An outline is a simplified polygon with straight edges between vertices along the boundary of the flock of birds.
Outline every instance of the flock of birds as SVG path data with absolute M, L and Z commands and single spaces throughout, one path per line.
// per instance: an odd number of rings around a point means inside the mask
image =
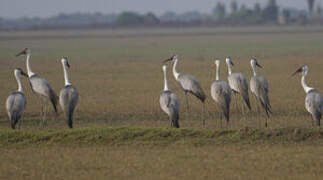
M 41 121 L 43 126 L 47 124 L 46 118 L 48 101 L 49 99 L 56 113 L 58 101 L 64 114 L 69 128 L 73 128 L 73 114 L 78 102 L 79 96 L 77 89 L 70 83 L 67 70 L 70 66 L 66 57 L 62 57 L 61 61 L 63 68 L 65 82 L 65 86 L 62 88 L 58 97 L 48 82 L 43 78 L 33 72 L 30 65 L 30 61 L 31 53 L 30 49 L 26 48 L 15 56 L 26 55 L 26 64 L 27 74 L 22 69 L 18 68 L 13 71 L 18 84 L 18 90 L 11 93 L 8 97 L 6 103 L 6 108 L 11 124 L 11 128 L 15 129 L 17 124 L 20 126 L 23 114 L 26 104 L 26 98 L 24 95 L 21 80 L 21 76 L 25 76 L 28 78 L 32 91 L 40 96 L 41 104 Z M 193 95 L 202 102 L 203 110 L 202 114 L 203 126 L 205 126 L 205 120 L 203 116 L 204 112 L 204 104 L 206 96 L 199 82 L 191 75 L 179 73 L 176 68 L 178 63 L 178 57 L 175 55 L 164 61 L 163 69 L 164 77 L 164 89 L 160 95 L 160 105 L 162 110 L 170 117 L 171 127 L 179 128 L 179 114 L 180 104 L 179 99 L 176 94 L 171 91 L 168 85 L 168 67 L 166 63 L 170 61 L 173 63 L 172 71 L 175 79 L 184 93 L 185 97 L 187 112 L 189 111 L 188 93 Z M 226 120 L 227 128 L 230 121 L 230 107 L 232 94 L 236 100 L 236 107 L 238 107 L 238 98 L 241 97 L 241 112 L 244 113 L 244 102 L 249 110 L 251 110 L 248 88 L 247 78 L 241 73 L 232 71 L 233 63 L 230 57 L 226 57 L 226 63 L 228 70 L 228 82 L 220 79 L 219 75 L 221 60 L 215 60 L 216 74 L 216 80 L 211 85 L 211 96 L 221 110 Z M 262 67 L 253 56 L 250 62 L 253 71 L 253 75 L 250 80 L 250 89 L 256 101 L 256 108 L 258 109 L 258 102 L 263 109 L 266 115 L 265 127 L 269 126 L 267 121 L 272 112 L 268 94 L 269 92 L 269 85 L 266 77 L 258 74 L 256 68 Z M 308 66 L 304 65 L 297 70 L 293 75 L 298 73 L 302 73 L 302 78 L 301 83 L 306 93 L 305 104 L 306 110 L 311 114 L 312 120 L 312 125 L 314 125 L 314 120 L 319 127 L 323 109 L 323 97 L 321 93 L 312 87 L 307 86 L 305 79 L 308 72 Z
M 249 110 L 251 110 L 250 99 L 249 101 L 248 83 L 246 78 L 242 73 L 234 72 L 232 70 L 233 63 L 230 57 L 226 57 L 226 62 L 228 70 L 228 82 L 220 80 L 219 73 L 221 60 L 215 60 L 216 72 L 216 81 L 211 84 L 211 96 L 221 110 L 226 119 L 227 128 L 230 120 L 230 106 L 232 93 L 235 97 L 236 101 L 236 107 L 238 107 L 238 98 L 240 95 L 243 100 Z M 258 63 L 256 58 L 253 57 L 250 62 L 253 73 L 253 75 L 250 80 L 250 89 L 255 100 L 257 110 L 259 102 L 266 115 L 265 127 L 268 127 L 268 119 L 272 112 L 268 94 L 269 92 L 269 85 L 266 77 L 258 74 L 256 68 L 258 67 L 262 68 L 262 66 Z M 308 72 L 308 66 L 304 65 L 297 70 L 293 75 L 298 73 L 302 73 L 302 78 L 301 83 L 306 93 L 305 104 L 306 110 L 311 114 L 312 120 L 312 125 L 314 125 L 314 120 L 319 127 L 323 109 L 323 97 L 321 93 L 315 89 L 307 86 L 305 79 Z M 175 55 L 165 60 L 164 63 L 171 61 L 173 64 L 172 70 L 175 79 L 184 93 L 188 113 L 189 107 L 187 96 L 188 92 L 198 98 L 203 104 L 203 110 L 206 97 L 204 92 L 200 84 L 193 76 L 186 74 L 182 74 L 177 71 L 178 57 Z M 164 89 L 160 95 L 160 103 L 161 109 L 170 117 L 171 125 L 173 127 L 179 128 L 179 111 L 180 107 L 179 98 L 168 88 L 167 64 L 164 64 L 162 69 L 164 73 Z M 244 113 L 244 106 L 242 103 L 242 113 Z M 205 121 L 203 117 L 203 126 L 205 125 Z
M 23 70 L 19 68 L 15 69 L 14 72 L 18 85 L 18 90 L 14 92 L 9 95 L 6 101 L 6 107 L 7 111 L 10 121 L 12 130 L 13 128 L 14 130 L 18 122 L 20 127 L 21 122 L 20 120 L 23 114 L 26 104 L 26 98 L 23 93 L 23 90 L 21 80 L 21 76 L 25 76 L 28 78 L 32 91 L 38 95 L 39 95 L 41 102 L 41 113 L 40 113 L 42 124 L 43 126 L 47 124 L 46 118 L 48 99 L 52 104 L 55 112 L 57 113 L 57 106 L 58 100 L 67 121 L 68 126 L 71 128 L 73 127 L 73 116 L 74 110 L 78 102 L 79 97 L 77 89 L 73 86 L 69 80 L 68 74 L 67 70 L 70 66 L 66 57 L 63 57 L 61 61 L 63 66 L 65 82 L 65 86 L 61 89 L 59 97 L 57 96 L 55 92 L 47 81 L 43 78 L 36 74 L 32 71 L 30 63 L 31 52 L 28 48 L 26 48 L 15 56 L 26 55 L 26 61 L 27 75 Z

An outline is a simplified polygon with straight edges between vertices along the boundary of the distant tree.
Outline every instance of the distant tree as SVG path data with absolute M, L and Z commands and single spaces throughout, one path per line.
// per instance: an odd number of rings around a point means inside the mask
M 254 6 L 254 11 L 256 14 L 260 14 L 261 12 L 261 7 L 259 3 L 255 3 Z
M 236 13 L 238 9 L 238 5 L 236 1 L 236 0 L 232 0 L 234 1 L 231 1 L 231 14 L 235 13 L 235 11 Z
M 276 0 L 269 0 L 267 5 L 262 11 L 262 17 L 265 22 L 277 22 L 278 14 L 278 9 L 279 9 L 276 3 Z
M 158 24 L 160 21 L 155 14 L 154 14 L 150 12 L 145 15 L 144 16 L 144 23 L 147 24 L 151 25 Z
M 213 15 L 214 15 L 216 19 L 221 20 L 225 18 L 226 14 L 226 8 L 224 4 L 220 2 L 218 2 L 213 10 Z
M 144 17 L 141 15 L 137 13 L 133 12 L 124 12 L 122 13 L 117 17 L 116 22 L 117 25 L 140 25 L 144 24 Z
M 316 0 L 307 0 L 309 13 L 311 17 L 313 15 L 314 1 Z

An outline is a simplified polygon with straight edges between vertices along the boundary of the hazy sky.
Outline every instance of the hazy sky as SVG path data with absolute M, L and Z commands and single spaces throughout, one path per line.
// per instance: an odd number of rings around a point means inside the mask
M 230 0 L 0 0 L 0 17 L 14 18 L 23 16 L 32 17 L 36 16 L 41 17 L 48 17 L 62 12 L 66 13 L 81 12 L 93 12 L 112 13 L 116 13 L 127 10 L 135 11 L 144 13 L 150 11 L 160 14 L 168 10 L 180 13 L 187 11 L 196 10 L 202 12 L 210 12 L 214 6 L 218 1 L 230 3 Z M 307 8 L 306 0 L 277 0 L 279 5 L 285 7 L 293 7 L 299 9 L 303 9 Z M 237 0 L 238 3 L 244 2 L 246 5 L 250 6 L 257 2 L 263 5 L 269 0 Z M 315 0 L 322 5 L 323 0 Z

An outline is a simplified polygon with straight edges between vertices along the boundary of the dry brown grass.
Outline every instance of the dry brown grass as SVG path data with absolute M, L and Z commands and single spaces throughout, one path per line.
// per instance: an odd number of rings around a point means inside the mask
M 312 146 L 300 144 L 294 144 L 292 145 L 235 145 L 195 147 L 189 146 L 169 146 L 165 147 L 155 146 L 139 146 L 83 147 L 76 148 L 72 147 L 33 148 L 1 150 L 0 179 L 113 179 L 285 179 L 320 179 L 323 172 L 322 146 Z
M 311 127 L 310 117 L 304 107 L 305 94 L 300 84 L 300 77 L 289 77 L 302 64 L 309 64 L 310 70 L 307 80 L 309 85 L 321 90 L 323 89 L 322 74 L 323 39 L 321 27 L 289 27 L 285 28 L 273 27 L 255 28 L 216 29 L 209 28 L 181 29 L 157 29 L 50 31 L 40 31 L 0 32 L 0 131 L 9 130 L 9 123 L 5 111 L 5 100 L 9 93 L 16 89 L 16 82 L 13 75 L 13 69 L 17 67 L 25 68 L 24 58 L 15 58 L 14 55 L 24 47 L 29 47 L 32 51 L 31 65 L 34 71 L 49 81 L 58 94 L 63 85 L 62 67 L 59 61 L 62 56 L 70 56 L 70 79 L 80 92 L 81 98 L 76 112 L 75 127 L 104 126 L 146 126 L 157 127 L 169 125 L 168 118 L 160 109 L 158 98 L 163 86 L 161 65 L 161 61 L 175 53 L 180 55 L 179 71 L 193 75 L 199 80 L 207 94 L 206 108 L 207 128 L 219 128 L 218 111 L 210 97 L 210 85 L 215 79 L 215 72 L 210 66 L 215 58 L 224 59 L 229 54 L 235 63 L 234 71 L 243 73 L 251 78 L 251 71 L 249 61 L 251 56 L 257 56 L 260 64 L 265 68 L 258 71 L 269 79 L 270 86 L 270 97 L 273 108 L 273 115 L 270 119 L 269 128 L 296 127 Z M 286 179 L 320 179 L 322 172 L 322 146 L 304 143 L 270 144 L 236 144 L 208 145 L 197 147 L 183 144 L 183 145 L 156 146 L 150 145 L 145 146 L 133 144 L 122 146 L 60 146 L 48 147 L 0 148 L 0 179 L 89 179 L 109 177 L 111 179 Z M 203 124 L 200 120 L 201 104 L 194 98 L 190 96 L 191 110 L 190 117 L 186 119 L 184 107 L 184 96 L 171 75 L 170 88 L 179 96 L 182 103 L 180 123 L 182 127 L 200 128 Z M 28 100 L 22 129 L 39 129 L 37 125 L 40 106 L 37 96 L 32 93 L 26 80 L 24 80 L 24 91 Z M 245 126 L 259 128 L 258 122 L 265 119 L 253 112 L 242 115 L 232 106 L 231 129 L 239 129 Z M 66 127 L 61 115 L 56 120 L 51 113 L 47 129 L 61 129 Z M 226 67 L 222 64 L 221 78 L 226 80 Z
M 170 55 L 176 53 L 180 55 L 179 72 L 193 74 L 200 82 L 208 95 L 206 104 L 208 128 L 219 127 L 217 111 L 209 92 L 210 85 L 214 79 L 214 72 L 210 66 L 215 58 L 223 58 L 230 55 L 235 63 L 234 71 L 245 73 L 250 79 L 251 73 L 249 62 L 250 57 L 254 55 L 258 57 L 259 61 L 265 68 L 258 71 L 269 79 L 270 87 L 270 97 L 273 108 L 273 115 L 270 121 L 270 128 L 294 126 L 307 127 L 311 125 L 309 117 L 304 108 L 304 93 L 300 85 L 300 77 L 289 77 L 299 65 L 308 64 L 310 68 L 308 79 L 308 84 L 320 90 L 323 89 L 323 83 L 320 79 L 322 62 L 321 58 L 323 54 L 321 50 L 322 44 L 321 28 L 288 28 L 282 29 L 278 28 L 260 29 L 245 28 L 232 30 L 228 33 L 223 29 L 161 29 L 144 30 L 140 29 L 132 30 L 113 30 L 77 31 L 74 38 L 64 38 L 72 32 L 70 31 L 6 32 L 1 32 L 0 51 L 0 81 L 2 88 L 0 95 L 0 128 L 8 128 L 8 121 L 5 113 L 4 102 L 10 92 L 16 89 L 16 83 L 12 72 L 15 67 L 25 67 L 24 58 L 15 58 L 14 54 L 24 47 L 30 47 L 32 51 L 32 67 L 34 71 L 47 79 L 58 93 L 63 84 L 63 77 L 62 70 L 59 60 L 62 56 L 69 56 L 71 62 L 70 79 L 80 92 L 81 98 L 76 114 L 77 126 L 90 125 L 108 125 L 165 126 L 169 124 L 166 115 L 160 110 L 158 99 L 163 85 L 161 67 L 161 61 Z M 25 115 L 26 128 L 34 128 L 34 122 L 38 120 L 39 108 L 40 104 L 38 98 L 31 91 L 25 79 L 24 86 L 28 103 Z M 201 105 L 195 98 L 190 97 L 192 110 L 190 118 L 186 119 L 184 106 L 181 107 L 181 123 L 183 127 L 201 127 L 200 117 Z M 232 128 L 240 128 L 244 126 L 259 127 L 258 122 L 259 117 L 252 112 L 242 117 L 232 105 Z M 183 106 L 184 101 L 183 94 L 179 89 L 172 76 L 171 81 L 170 87 L 180 98 Z M 64 126 L 64 122 L 51 120 L 51 127 Z M 221 78 L 226 80 L 226 67 L 222 64 Z

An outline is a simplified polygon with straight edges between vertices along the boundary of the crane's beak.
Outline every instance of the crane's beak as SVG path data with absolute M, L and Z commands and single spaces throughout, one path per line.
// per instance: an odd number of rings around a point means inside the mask
M 26 76 L 24 77 L 28 77 L 28 76 L 25 72 L 21 70 L 21 75 Z
M 260 64 L 259 65 L 257 61 L 256 63 L 256 66 L 260 67 L 258 68 L 263 68 Z
M 302 67 L 298 68 L 292 75 L 293 76 L 297 74 L 297 73 L 301 73 L 302 71 Z
M 174 56 L 171 57 L 163 61 L 163 63 L 167 63 L 168 61 L 172 61 L 174 57 Z
M 21 55 L 25 55 L 26 53 L 26 51 L 24 50 L 20 52 L 21 53 L 16 54 L 16 58 L 17 57 Z

